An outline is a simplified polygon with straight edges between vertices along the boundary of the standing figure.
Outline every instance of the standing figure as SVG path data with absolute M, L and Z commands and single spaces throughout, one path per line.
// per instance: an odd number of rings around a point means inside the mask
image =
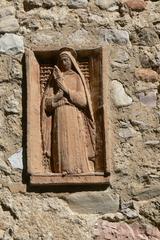
M 63 175 L 77 174 L 94 172 L 95 148 L 95 127 L 90 94 L 86 84 L 84 76 L 82 73 L 76 60 L 76 52 L 70 48 L 64 48 L 59 51 L 57 66 L 54 66 L 52 75 L 45 90 L 43 95 L 41 108 L 42 115 L 41 120 L 43 149 L 44 157 L 48 157 L 50 159 L 51 169 L 53 173 L 60 173 Z

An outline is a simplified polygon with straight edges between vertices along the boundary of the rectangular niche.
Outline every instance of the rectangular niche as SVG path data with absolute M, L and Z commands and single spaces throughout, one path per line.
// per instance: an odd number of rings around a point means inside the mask
M 57 64 L 58 50 L 34 50 L 36 51 L 26 50 L 26 65 L 27 87 L 27 171 L 30 176 L 30 183 L 33 185 L 73 185 L 77 184 L 81 185 L 88 184 L 108 184 L 110 172 L 111 150 L 110 117 L 109 108 L 110 110 L 109 85 L 109 81 L 108 76 L 109 72 L 108 53 L 108 47 L 103 47 L 95 49 L 88 49 L 76 50 L 78 63 L 81 71 L 85 77 L 86 84 L 90 94 L 93 113 L 95 121 L 95 153 L 93 171 L 67 173 L 54 171 L 52 167 L 54 161 L 52 157 L 47 158 L 44 156 L 42 130 L 42 103 L 47 86 L 53 70 L 53 66 Z M 53 128 L 51 124 L 51 132 L 49 136 L 51 137 L 51 146 L 54 148 L 53 144 L 54 140 Z M 55 124 L 55 114 L 53 110 L 53 114 L 50 115 L 50 119 L 53 119 Z M 64 160 L 59 160 L 62 166 Z M 74 164 L 74 159 L 72 155 L 67 155 L 72 157 Z M 61 152 L 63 152 L 63 147 L 61 147 Z M 81 112 L 81 108 L 77 110 Z

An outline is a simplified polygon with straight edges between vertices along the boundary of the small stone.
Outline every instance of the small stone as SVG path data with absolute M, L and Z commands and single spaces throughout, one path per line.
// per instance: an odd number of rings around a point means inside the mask
M 158 140 L 148 140 L 150 141 L 146 141 L 145 144 L 146 145 L 152 146 L 159 145 L 160 143 L 160 141 Z
M 68 6 L 71 8 L 76 8 L 74 9 L 81 8 L 86 8 L 88 4 L 88 0 L 69 0 Z
M 123 44 L 130 44 L 129 35 L 127 31 L 115 29 L 106 29 L 104 32 L 104 38 L 105 42 L 109 43 L 107 44 L 113 43 L 125 45 Z
M 134 136 L 136 132 L 133 128 L 129 127 L 131 128 L 120 128 L 119 131 L 119 136 L 126 139 L 134 137 Z
M 4 159 L 6 158 L 4 158 L 4 154 L 1 150 L 0 153 L 0 171 L 2 171 L 6 173 L 6 174 L 10 174 L 11 172 L 9 168 Z
M 133 219 L 138 217 L 139 216 L 137 212 L 135 211 L 137 210 L 133 210 L 131 209 L 127 208 L 120 211 L 124 214 L 122 215 L 124 215 L 129 219 Z
M 159 76 L 158 73 L 151 69 L 147 69 L 141 68 L 143 69 L 139 68 L 141 69 L 136 69 L 135 71 L 135 75 L 138 80 L 140 80 L 148 82 L 155 82 L 159 80 Z
M 5 32 L 9 33 L 13 33 L 17 32 L 19 28 L 19 24 L 17 20 L 14 16 L 9 16 L 1 18 L 0 19 L 0 33 L 7 33 Z
M 9 190 L 13 193 L 25 193 L 27 190 L 26 185 L 21 183 L 12 183 L 8 184 L 5 185 L 3 184 L 6 188 L 7 186 Z
M 147 46 L 154 46 L 159 43 L 159 38 L 158 34 L 154 31 L 154 29 L 147 27 L 146 28 L 140 29 L 138 32 L 138 36 L 139 40 L 138 41 L 138 45 Z
M 157 106 L 157 90 L 155 89 L 156 90 L 146 91 L 146 93 L 142 92 L 136 94 L 138 97 L 140 101 L 141 102 L 147 106 L 152 108 L 153 106 L 153 108 Z
M 111 213 L 110 213 L 103 215 L 102 219 L 105 220 L 112 222 L 115 222 L 115 214 Z
M 8 6 L 10 7 L 4 7 L 0 9 L 0 18 L 2 18 L 8 16 L 15 16 L 15 8 L 12 6 Z
M 7 7 L 0 9 L 0 33 L 13 32 L 17 32 L 19 28 L 19 24 L 16 18 L 15 17 L 15 8 L 11 6 Z
M 109 11 L 114 7 L 115 10 L 118 10 L 117 0 L 96 0 L 96 5 L 102 9 L 109 10 Z
M 148 129 L 148 125 L 144 122 L 139 120 L 130 119 L 132 120 L 130 120 L 132 125 L 139 128 L 140 130 L 144 130 Z
M 22 79 L 23 75 L 22 70 L 22 65 L 18 62 L 20 61 L 14 60 L 13 59 L 12 66 L 10 74 L 10 78 L 13 79 Z
M 53 0 L 43 0 L 43 5 L 41 5 L 45 8 L 47 8 L 47 9 L 52 7 L 56 5 L 55 1 Z
M 8 80 L 9 78 L 9 73 L 12 66 L 12 60 L 11 56 L 6 55 L 2 54 L 4 55 L 0 55 L 0 64 L 1 62 L 0 67 L 0 75 L 1 77 L 0 82 L 3 81 Z
M 4 236 L 5 231 L 1 229 L 0 230 L 0 239 L 5 239 L 3 238 Z
M 133 190 L 132 188 L 132 193 L 134 197 L 134 199 L 138 200 L 139 201 L 143 201 L 147 200 L 160 196 L 160 184 L 155 185 L 151 186 L 150 186 L 146 188 L 138 189 L 134 188 Z
M 90 38 L 88 32 L 86 30 L 82 29 L 83 30 L 78 30 L 74 32 L 69 36 L 67 40 L 69 44 L 70 43 L 73 43 L 78 46 L 83 46 L 88 43 L 90 43 Z
M 14 154 L 8 158 L 9 161 L 12 167 L 17 169 L 21 169 L 22 171 L 23 167 L 22 152 L 22 148 L 20 149 Z
M 30 11 L 32 9 L 42 7 L 42 2 L 43 4 L 42 0 L 24 0 L 23 4 L 24 6 L 24 10 L 26 11 Z
M 8 113 L 19 114 L 20 112 L 20 108 L 19 104 L 20 105 L 18 100 L 15 95 L 14 93 L 13 95 L 9 96 L 6 101 L 6 103 L 4 107 L 5 112 Z
M 125 203 L 122 203 L 121 208 L 121 214 L 122 212 L 124 216 L 125 215 L 128 219 L 133 219 L 138 217 L 139 216 L 136 210 L 135 210 L 133 202 L 129 202 Z
M 110 222 L 117 222 L 125 220 L 124 219 L 124 215 L 122 213 L 118 212 L 117 213 L 113 214 L 115 213 L 109 213 L 102 216 L 102 219 L 105 220 L 109 221 Z
M 114 50 L 113 57 L 113 62 L 115 62 L 122 63 L 122 64 L 127 62 L 129 59 L 129 55 L 127 51 L 121 48 L 118 49 L 117 48 L 115 52 Z
M 118 211 L 119 207 L 119 196 L 105 191 L 101 192 L 81 192 L 73 193 L 68 196 L 63 197 L 67 202 L 72 210 L 79 213 L 90 214 L 97 214 L 114 213 Z
M 15 34 L 10 34 L 6 33 L 5 35 L 0 38 L 0 53 L 10 54 L 12 55 L 20 53 L 23 53 L 24 51 L 24 46 L 23 37 L 21 36 L 19 36 Z
M 141 11 L 145 10 L 147 4 L 146 3 L 144 0 L 127 0 L 126 2 L 125 0 L 125 5 L 130 9 L 134 11 Z
M 119 82 L 115 80 L 113 81 L 112 82 L 111 93 L 114 103 L 117 107 L 123 107 L 128 106 L 132 104 L 132 98 L 130 97 L 126 94 L 122 84 Z
M 116 222 L 123 221 L 124 219 L 124 215 L 122 213 L 118 212 L 115 214 L 115 218 Z

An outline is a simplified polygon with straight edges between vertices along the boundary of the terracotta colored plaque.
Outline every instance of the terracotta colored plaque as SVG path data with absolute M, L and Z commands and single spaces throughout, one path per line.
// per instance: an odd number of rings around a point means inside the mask
M 108 177 L 110 174 L 111 148 L 110 123 L 109 110 L 110 106 L 109 95 L 108 66 L 108 48 L 104 48 L 79 50 L 76 51 L 70 48 L 63 48 L 59 50 L 37 50 L 33 51 L 29 50 L 26 51 L 27 89 L 27 167 L 30 178 L 30 183 L 34 185 L 57 185 L 90 184 L 103 184 L 108 182 Z

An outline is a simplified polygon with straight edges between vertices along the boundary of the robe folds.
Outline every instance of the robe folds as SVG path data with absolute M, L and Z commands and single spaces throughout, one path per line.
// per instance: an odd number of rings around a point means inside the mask
M 63 73 L 63 80 L 68 90 L 67 96 L 64 94 L 62 98 L 58 101 L 54 102 L 54 100 L 52 101 L 53 107 L 51 112 L 48 115 L 45 110 L 45 99 L 50 98 L 54 99 L 54 96 L 61 90 L 55 88 L 53 81 L 50 81 L 47 87 L 42 100 L 42 114 L 41 121 L 43 149 L 44 155 L 50 158 L 51 166 L 51 170 L 53 173 L 78 174 L 85 173 L 94 172 L 94 166 L 93 162 L 95 157 L 95 131 L 93 115 L 90 111 L 91 105 L 89 97 L 89 93 L 86 94 L 86 85 L 82 79 L 81 73 L 72 70 Z

